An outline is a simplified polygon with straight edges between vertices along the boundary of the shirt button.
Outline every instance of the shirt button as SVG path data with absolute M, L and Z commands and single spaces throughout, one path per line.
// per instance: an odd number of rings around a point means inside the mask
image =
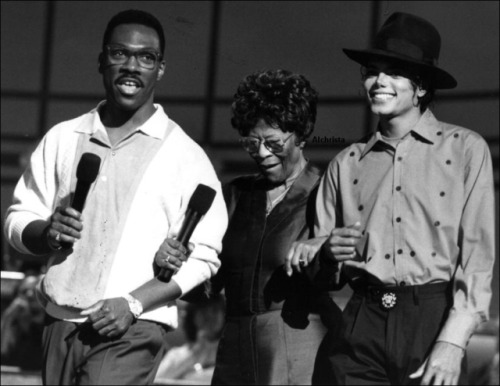
M 439 131 L 437 133 L 438 136 L 442 135 L 442 133 L 443 132 Z
M 107 177 L 106 176 L 102 176 L 101 179 L 104 183 L 105 182 L 107 181 Z
M 432 257 L 434 257 L 436 256 L 436 252 L 432 252 L 431 256 L 432 254 Z
M 359 211 L 362 211 L 364 207 L 362 206 L 364 205 L 360 205 L 358 208 Z
M 436 227 L 440 225 L 440 222 L 438 221 L 437 220 L 434 224 Z
M 401 156 L 397 158 L 398 161 L 402 161 L 403 158 Z
M 351 152 L 350 155 L 352 157 L 356 154 L 353 152 Z
M 445 192 L 440 192 L 440 196 L 442 197 L 445 196 Z
M 359 183 L 358 182 L 358 180 L 356 179 L 352 182 L 355 184 Z
M 446 163 L 448 165 L 452 164 L 451 163 L 451 160 L 447 160 Z
M 455 133 L 454 136 L 456 138 L 458 138 L 459 134 L 457 133 Z
M 386 259 L 390 259 L 391 255 L 390 257 L 390 254 L 386 254 L 385 257 Z
M 401 281 L 400 284 L 400 286 L 404 287 L 405 285 L 406 287 L 406 282 L 405 281 Z
M 367 262 L 368 262 L 373 258 L 371 256 L 367 258 Z
M 414 257 L 416 254 L 414 251 L 411 251 L 410 254 L 410 256 Z
M 397 253 L 400 254 L 404 253 L 403 252 L 402 249 L 398 249 Z
M 401 222 L 401 218 L 399 217 L 397 217 L 396 220 L 396 222 L 399 222 L 397 223 Z
M 115 156 L 116 154 L 117 153 L 113 151 L 111 154 L 113 155 L 111 156 Z
M 397 186 L 395 189 L 397 190 L 395 191 L 400 191 L 401 190 L 401 186 Z

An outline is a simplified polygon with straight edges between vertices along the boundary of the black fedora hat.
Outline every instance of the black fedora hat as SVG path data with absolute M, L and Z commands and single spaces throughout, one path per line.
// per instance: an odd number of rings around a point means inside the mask
M 351 59 L 363 65 L 374 59 L 387 59 L 412 65 L 417 67 L 431 77 L 433 86 L 442 89 L 448 89 L 456 87 L 457 83 L 454 77 L 442 69 L 438 65 L 441 42 L 440 34 L 434 26 L 425 19 L 406 13 L 396 12 L 389 17 L 375 37 L 372 48 L 364 50 L 343 49 L 344 53 Z

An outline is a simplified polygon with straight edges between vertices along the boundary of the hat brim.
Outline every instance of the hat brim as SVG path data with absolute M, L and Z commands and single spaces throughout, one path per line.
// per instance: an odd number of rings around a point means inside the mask
M 433 86 L 437 89 L 451 89 L 457 87 L 457 82 L 454 77 L 447 72 L 438 67 L 431 65 L 422 62 L 408 57 L 382 50 L 373 49 L 365 50 L 361 50 L 343 49 L 343 52 L 352 60 L 364 66 L 374 59 L 382 59 L 389 60 L 405 64 L 410 64 L 418 67 L 428 74 L 432 75 L 433 81 Z

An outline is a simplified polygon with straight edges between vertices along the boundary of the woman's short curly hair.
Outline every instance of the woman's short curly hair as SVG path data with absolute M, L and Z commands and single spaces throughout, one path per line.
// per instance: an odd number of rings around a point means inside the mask
M 312 134 L 316 118 L 318 93 L 304 76 L 282 69 L 258 71 L 246 77 L 239 85 L 232 104 L 232 113 L 231 124 L 243 136 L 247 136 L 250 130 L 254 128 L 259 120 L 263 119 L 266 123 L 285 132 L 294 132 L 301 142 Z

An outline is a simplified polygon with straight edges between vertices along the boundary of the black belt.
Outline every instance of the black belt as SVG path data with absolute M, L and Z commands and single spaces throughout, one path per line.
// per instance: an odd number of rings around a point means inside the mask
M 420 299 L 435 297 L 437 295 L 450 295 L 451 282 L 440 282 L 442 283 L 407 286 L 380 286 L 360 285 L 359 283 L 351 284 L 355 294 L 366 298 L 367 301 L 378 302 L 382 309 L 389 310 L 395 307 L 400 302 L 406 302 L 411 301 L 418 305 Z

